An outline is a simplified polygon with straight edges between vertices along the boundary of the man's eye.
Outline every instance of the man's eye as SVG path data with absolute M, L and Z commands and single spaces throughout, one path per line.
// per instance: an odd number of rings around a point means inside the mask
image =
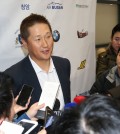
M 46 38 L 48 39 L 52 37 L 52 35 L 47 35 Z
M 46 38 L 50 38 L 52 36 L 49 35 L 47 36 L 46 37 Z
M 42 39 L 38 38 L 34 40 L 39 41 Z

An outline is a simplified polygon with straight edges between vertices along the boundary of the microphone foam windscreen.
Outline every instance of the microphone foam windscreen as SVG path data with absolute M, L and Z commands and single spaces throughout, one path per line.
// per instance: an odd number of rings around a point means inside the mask
M 78 104 L 79 104 L 85 100 L 87 98 L 84 96 L 76 96 L 73 101 L 74 102 Z

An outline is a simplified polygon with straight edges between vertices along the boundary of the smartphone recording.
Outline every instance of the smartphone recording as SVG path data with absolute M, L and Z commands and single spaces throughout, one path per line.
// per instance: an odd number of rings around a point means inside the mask
M 32 94 L 33 90 L 33 87 L 29 85 L 25 84 L 22 86 L 22 88 L 19 95 L 18 99 L 16 103 L 19 105 L 24 106 L 27 104 L 29 98 Z

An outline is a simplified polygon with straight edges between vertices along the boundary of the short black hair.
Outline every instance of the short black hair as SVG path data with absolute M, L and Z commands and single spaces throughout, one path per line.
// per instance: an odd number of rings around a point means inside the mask
M 95 94 L 88 98 L 79 105 L 70 109 L 65 109 L 65 110 L 62 115 L 58 120 L 54 122 L 54 124 L 51 129 L 52 131 L 49 133 L 54 134 L 94 134 L 119 134 L 120 132 L 120 111 L 118 106 L 115 100 L 111 97 Z
M 12 104 L 13 102 L 13 95 L 12 91 L 13 83 L 13 79 L 9 76 L 5 74 L 2 72 L 0 72 L 0 118 L 5 117 L 3 118 L 10 117 Z
M 111 38 L 113 38 L 113 37 L 116 32 L 120 32 L 120 24 L 118 24 L 112 29 Z
M 52 34 L 52 29 L 50 24 L 46 17 L 42 16 L 43 15 L 33 14 L 32 12 L 32 14 L 28 16 L 24 19 L 23 20 L 21 23 L 20 28 L 20 34 L 23 39 L 27 41 L 28 37 L 29 37 L 29 33 L 28 28 L 32 26 L 37 23 L 40 23 L 47 24 Z

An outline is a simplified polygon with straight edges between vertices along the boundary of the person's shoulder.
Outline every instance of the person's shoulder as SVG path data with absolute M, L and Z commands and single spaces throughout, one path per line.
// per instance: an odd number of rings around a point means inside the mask
M 97 79 L 99 80 L 104 78 L 105 79 L 107 78 L 105 77 L 109 74 L 110 70 L 111 69 L 108 69 L 106 70 L 102 73 L 99 75 Z
M 53 61 L 54 60 L 65 61 L 69 61 L 69 59 L 62 57 L 56 56 L 52 56 Z
M 56 66 L 56 64 L 63 67 L 70 67 L 71 65 L 70 61 L 66 58 L 61 57 L 57 56 L 52 56 L 53 62 Z
M 30 59 L 27 57 L 25 57 L 25 58 L 18 62 L 12 65 L 4 71 L 7 72 L 14 70 L 15 73 L 15 70 L 19 70 L 19 67 L 20 69 L 22 65 L 28 60 Z
M 101 52 L 98 56 L 100 58 L 106 58 L 108 55 L 107 51 L 103 51 L 105 52 Z

